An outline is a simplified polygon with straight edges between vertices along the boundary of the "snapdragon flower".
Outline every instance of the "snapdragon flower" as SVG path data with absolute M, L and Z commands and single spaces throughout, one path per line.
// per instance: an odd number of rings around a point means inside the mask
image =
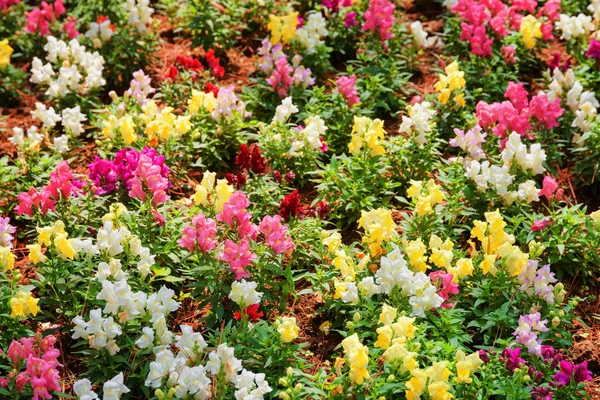
M 560 14 L 559 20 L 555 22 L 555 28 L 561 32 L 561 39 L 568 40 L 582 36 L 588 36 L 590 32 L 594 31 L 595 27 L 592 21 L 592 17 L 581 13 L 576 16 L 571 16 L 564 14 Z
M 387 47 L 384 42 L 387 40 L 391 39 L 395 36 L 392 32 L 392 28 L 396 22 L 394 17 L 395 5 L 388 0 L 370 0 L 368 10 L 364 12 L 364 17 L 365 21 L 361 27 L 362 31 L 367 31 L 377 32 L 380 40 L 386 49 Z
M 148 25 L 152 25 L 152 15 L 154 12 L 154 8 L 149 7 L 150 3 L 149 0 L 126 0 L 123 6 L 128 15 L 128 21 L 127 23 L 131 25 L 136 29 L 138 33 L 145 34 L 148 30 Z
M 298 41 L 305 50 L 307 54 L 314 54 L 317 48 L 325 43 L 321 38 L 328 35 L 328 32 L 326 26 L 326 21 L 320 12 L 313 12 L 308 15 L 303 26 L 295 31 L 294 39 Z
M 259 304 L 262 297 L 263 293 L 256 291 L 257 283 L 250 281 L 249 282 L 243 279 L 239 282 L 233 282 L 231 287 L 231 291 L 228 297 L 242 308 L 242 309 L 250 305 Z
M 358 93 L 356 89 L 356 75 L 348 76 L 340 76 L 336 81 L 337 88 L 339 92 L 343 95 L 347 102 L 350 108 L 360 103 L 360 98 L 358 97 Z
M 273 118 L 273 122 L 286 122 L 291 115 L 296 113 L 300 110 L 293 104 L 291 95 L 282 100 L 281 105 L 277 106 L 275 114 Z

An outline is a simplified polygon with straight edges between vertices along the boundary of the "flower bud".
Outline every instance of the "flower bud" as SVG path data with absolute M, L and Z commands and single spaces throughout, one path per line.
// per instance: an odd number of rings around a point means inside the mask
M 279 393 L 279 398 L 285 400 L 291 400 L 291 398 L 287 393 L 283 392 Z
M 14 280 L 18 282 L 19 281 L 22 279 L 22 274 L 20 272 L 16 272 L 18 273 L 14 274 Z
M 176 394 L 176 392 L 175 388 L 170 388 L 167 394 L 167 398 L 170 399 L 174 398 Z
M 350 330 L 353 330 L 355 326 L 354 327 L 354 323 L 352 321 L 348 321 L 347 323 L 346 321 L 346 328 Z
M 292 377 L 294 373 L 294 371 L 292 367 L 288 367 L 286 370 L 286 374 L 288 377 Z
M 163 400 L 165 396 L 163 391 L 160 389 L 156 389 L 155 391 L 155 395 L 159 400 Z
M 389 383 L 393 383 L 395 380 L 395 376 L 392 374 L 388 376 L 387 381 Z
M 531 379 L 529 375 L 525 375 L 523 378 L 523 382 L 525 382 L 526 383 L 531 381 Z
M 361 317 L 360 313 L 356 312 L 355 314 L 354 312 L 353 319 L 354 323 L 358 323 L 361 319 Z
M 565 314 L 564 310 L 559 310 L 558 315 L 561 319 L 562 318 L 566 315 Z
M 304 385 L 300 383 L 299 383 L 294 386 L 294 392 L 297 394 L 299 394 L 302 389 Z
M 280 385 L 284 387 L 288 387 L 289 386 L 289 382 L 285 377 L 281 377 L 278 382 L 279 382 Z
M 552 319 L 552 325 L 555 329 L 556 328 L 560 325 L 560 321 L 561 322 L 559 317 L 557 316 Z

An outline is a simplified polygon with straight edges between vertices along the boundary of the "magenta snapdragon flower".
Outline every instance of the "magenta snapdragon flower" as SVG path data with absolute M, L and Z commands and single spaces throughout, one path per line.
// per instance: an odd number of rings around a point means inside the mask
M 238 280 L 251 277 L 251 275 L 244 269 L 249 266 L 258 256 L 250 251 L 250 243 L 248 238 L 243 238 L 238 245 L 229 239 L 226 239 L 223 252 L 219 254 L 219 258 L 229 264 L 230 268 L 235 273 L 235 279 Z
M 348 76 L 341 76 L 336 80 L 336 84 L 340 93 L 341 93 L 348 103 L 348 105 L 351 109 L 354 105 L 361 103 L 355 86 L 356 84 L 356 75 Z
M 395 12 L 395 6 L 390 0 L 371 0 L 368 8 L 364 15 L 365 21 L 361 27 L 362 31 L 367 31 L 378 32 L 379 38 L 382 44 L 386 47 L 384 42 L 396 36 L 392 32 L 392 28 L 395 23 L 394 10 Z
M 177 241 L 180 246 L 187 248 L 190 252 L 194 252 L 198 248 L 203 253 L 205 253 L 216 248 L 218 242 L 216 241 L 217 231 L 216 221 L 210 218 L 206 218 L 204 213 L 202 212 L 192 218 L 192 226 L 186 226 L 183 231 L 182 238 Z

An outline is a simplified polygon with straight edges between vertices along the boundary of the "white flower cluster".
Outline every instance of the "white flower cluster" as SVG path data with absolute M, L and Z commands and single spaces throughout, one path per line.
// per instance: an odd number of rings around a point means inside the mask
M 190 326 L 181 325 L 182 335 L 177 337 L 176 347 L 180 350 L 175 357 L 171 350 L 166 348 L 156 353 L 156 360 L 151 362 L 145 385 L 149 387 L 158 388 L 162 386 L 164 377 L 167 377 L 166 385 L 175 389 L 175 397 L 184 398 L 189 395 L 197 399 L 210 399 L 213 380 L 209 376 L 217 377 L 222 370 L 227 383 L 231 383 L 236 387 L 235 400 L 254 400 L 263 399 L 264 395 L 272 391 L 265 379 L 265 374 L 256 374 L 243 368 L 240 360 L 235 357 L 233 348 L 224 343 L 218 346 L 216 350 L 210 352 L 206 365 L 189 366 L 190 362 L 196 358 L 196 354 L 202 352 L 207 345 L 200 333 L 194 333 Z
M 172 340 L 172 333 L 167 329 L 165 317 L 179 308 L 180 304 L 173 299 L 175 292 L 163 286 L 159 291 L 149 296 L 145 293 L 140 291 L 133 293 L 125 277 L 114 283 L 108 280 L 102 281 L 102 291 L 97 295 L 97 299 L 104 300 L 106 304 L 103 310 L 99 308 L 90 311 L 90 318 L 87 322 L 79 315 L 72 320 L 74 326 L 72 339 L 82 338 L 88 341 L 90 347 L 96 349 L 105 348 L 112 356 L 121 350 L 116 343 L 115 338 L 122 334 L 122 327 L 114 320 L 113 316 L 104 317 L 102 313 L 118 315 L 120 323 L 126 322 L 146 313 L 151 315 L 151 322 L 161 345 L 169 345 Z M 144 336 L 135 343 L 141 345 L 144 338 L 149 338 L 147 347 L 153 344 L 155 336 L 154 331 L 147 327 L 143 329 Z
M 33 83 L 49 85 L 44 95 L 55 98 L 63 97 L 72 92 L 84 94 L 94 89 L 107 84 L 102 75 L 104 68 L 104 58 L 97 52 L 91 53 L 87 52 L 85 46 L 81 45 L 76 39 L 71 40 L 68 44 L 49 35 L 44 49 L 47 53 L 46 58 L 49 62 L 45 64 L 38 58 L 34 57 L 31 70 L 32 76 L 29 80 Z M 58 73 L 54 69 L 58 67 Z
M 587 9 L 589 11 L 593 14 L 593 19 L 597 21 L 600 21 L 600 0 L 592 0 L 588 6 Z
M 102 48 L 102 42 L 109 41 L 114 34 L 113 30 L 110 27 L 111 23 L 110 19 L 105 19 L 102 23 L 90 22 L 90 29 L 84 35 L 93 42 L 95 48 Z
M 116 256 L 124 251 L 124 245 L 128 246 L 130 254 L 141 258 L 136 267 L 144 279 L 151 273 L 151 268 L 155 263 L 155 257 L 150 252 L 149 248 L 142 246 L 139 238 L 131 233 L 126 227 L 122 226 L 117 229 L 114 228 L 113 221 L 107 219 L 103 221 L 103 227 L 98 230 L 97 237 L 97 246 L 100 252 L 105 252 L 112 257 Z
M 565 14 L 561 14 L 559 20 L 555 22 L 555 28 L 561 31 L 561 39 L 569 40 L 572 38 L 576 38 L 582 36 L 587 36 L 591 32 L 595 30 L 595 26 L 592 22 L 592 17 L 581 13 L 576 16 L 570 16 Z
M 474 180 L 478 189 L 479 190 L 483 191 L 487 189 L 489 185 L 495 188 L 496 192 L 501 195 L 504 195 L 508 193 L 508 187 L 513 181 L 514 177 L 509 172 L 510 168 L 505 165 L 501 167 L 492 164 L 487 160 L 480 163 L 478 160 L 471 160 L 465 162 L 466 176 Z
M 273 118 L 273 122 L 277 122 L 277 121 L 285 123 L 289 117 L 293 114 L 297 113 L 300 110 L 293 104 L 291 95 L 282 100 L 281 105 L 277 106 L 275 114 Z
M 539 190 L 533 180 L 528 180 L 519 184 L 516 191 L 509 191 L 508 188 L 514 181 L 515 177 L 510 172 L 511 166 L 515 163 L 524 171 L 530 170 L 535 175 L 543 173 L 545 169 L 542 164 L 546 158 L 546 154 L 539 143 L 532 144 L 528 150 L 527 146 L 522 143 L 520 135 L 514 132 L 508 138 L 505 149 L 501 153 L 501 157 L 504 163 L 502 166 L 493 165 L 487 160 L 481 162 L 477 160 L 465 160 L 464 164 L 466 172 L 465 176 L 474 180 L 478 190 L 483 191 L 487 189 L 491 186 L 496 190 L 497 194 L 501 195 L 508 205 L 512 204 L 516 199 L 530 203 L 539 200 L 538 194 Z
M 316 52 L 317 47 L 321 46 L 325 43 L 321 38 L 328 35 L 328 32 L 326 26 L 326 21 L 320 12 L 315 12 L 309 14 L 303 26 L 295 31 L 295 38 L 306 51 L 306 54 L 312 54 Z
M 415 41 L 418 47 L 423 48 L 428 48 L 437 47 L 441 48 L 445 45 L 441 39 L 437 36 L 429 37 L 427 32 L 423 28 L 423 24 L 419 21 L 415 21 L 409 26 Z
M 526 145 L 522 143 L 520 134 L 512 132 L 509 136 L 504 149 L 501 153 L 501 157 L 505 164 L 510 167 L 514 160 L 524 171 L 531 170 L 534 175 L 542 174 L 545 170 L 542 164 L 546 158 L 546 153 L 541 147 L 541 143 L 535 143 L 530 146 L 529 152 Z
M 288 152 L 291 156 L 298 156 L 300 150 L 307 146 L 312 150 L 319 150 L 323 145 L 321 139 L 321 137 L 325 135 L 327 128 L 320 116 L 317 115 L 306 118 L 305 122 L 306 126 L 300 131 L 301 139 L 293 141 Z
M 402 116 L 402 123 L 399 129 L 399 132 L 409 134 L 414 132 L 418 135 L 414 138 L 418 144 L 423 145 L 427 142 L 426 134 L 432 131 L 430 121 L 435 114 L 435 110 L 431 109 L 431 102 L 423 101 L 407 107 L 408 116 Z
M 140 33 L 146 33 L 148 30 L 148 25 L 152 23 L 152 16 L 154 9 L 148 6 L 150 4 L 149 0 L 127 0 L 123 5 L 125 9 L 129 16 L 128 19 L 128 23 L 135 27 L 136 30 Z
M 425 274 L 421 272 L 415 273 L 409 269 L 399 249 L 396 249 L 386 256 L 381 257 L 380 266 L 375 275 L 375 281 L 370 277 L 363 278 L 360 284 L 361 291 L 368 297 L 378 293 L 390 294 L 395 287 L 399 287 L 404 295 L 409 296 L 409 303 L 412 307 L 411 316 L 425 317 L 425 311 L 434 308 L 439 308 L 444 301 L 442 297 L 437 294 L 435 286 L 431 282 L 429 277 Z
M 38 133 L 38 129 L 36 126 L 32 126 L 27 129 L 27 136 L 22 128 L 16 127 L 13 128 L 13 136 L 8 140 L 20 149 L 23 149 L 27 148 L 33 151 L 43 142 L 44 136 Z
M 576 77 L 572 69 L 570 69 L 563 74 L 557 67 L 553 72 L 553 78 L 549 86 L 551 90 L 548 95 L 551 100 L 562 95 L 565 90 L 568 90 L 566 97 L 566 103 L 575 114 L 575 118 L 570 127 L 578 127 L 584 134 L 592 129 L 591 123 L 597 118 L 597 109 L 600 105 L 593 91 L 583 91 L 583 87 Z
M 243 309 L 248 306 L 255 304 L 259 304 L 261 300 L 263 293 L 255 290 L 257 286 L 257 282 L 248 282 L 243 279 L 239 282 L 233 282 L 231 286 L 231 291 L 228 297 L 237 304 Z
M 122 394 L 130 393 L 130 389 L 124 384 L 124 377 L 122 372 L 103 384 L 103 400 L 119 400 Z M 92 400 L 100 398 L 92 389 L 91 382 L 87 379 L 76 380 L 73 386 L 73 391 L 79 400 Z

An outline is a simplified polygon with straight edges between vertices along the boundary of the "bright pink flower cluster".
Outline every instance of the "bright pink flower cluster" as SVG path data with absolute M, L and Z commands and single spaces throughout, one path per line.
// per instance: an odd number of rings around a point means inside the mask
M 63 30 L 68 36 L 70 40 L 75 38 L 79 36 L 81 34 L 77 31 L 76 27 L 77 21 L 77 17 L 73 16 L 69 16 L 63 26 Z
M 216 219 L 225 223 L 231 228 L 236 227 L 238 235 L 243 238 L 248 236 L 253 239 L 255 239 L 258 232 L 256 226 L 251 221 L 252 215 L 246 209 L 250 204 L 250 202 L 242 191 L 236 191 L 230 196 L 229 201 L 224 204 L 222 213 L 217 215 Z
M 352 5 L 352 0 L 323 0 L 322 2 L 322 6 L 330 9 L 334 12 L 338 12 L 340 8 L 347 7 L 351 7 Z
M 380 41 L 387 48 L 384 41 L 391 39 L 395 36 L 391 30 L 395 23 L 395 19 L 394 15 L 395 5 L 389 0 L 371 0 L 368 8 L 364 15 L 365 21 L 361 27 L 362 31 L 367 31 L 378 32 Z
M 166 193 L 170 186 L 168 178 L 164 177 L 160 167 L 154 164 L 152 159 L 142 153 L 138 161 L 137 167 L 133 174 L 131 181 L 132 186 L 128 194 L 133 198 L 138 198 L 145 202 L 147 195 L 152 196 L 152 205 L 156 207 L 170 198 Z
M 49 27 L 52 21 L 59 16 L 66 13 L 66 10 L 63 4 L 63 0 L 57 0 L 51 5 L 44 1 L 43 0 L 40 6 L 33 8 L 30 12 L 26 12 L 26 23 L 25 30 L 30 33 L 40 32 L 42 36 L 51 34 Z
M 141 153 L 133 148 L 125 148 L 116 153 L 113 161 L 103 159 L 96 157 L 93 163 L 88 165 L 90 171 L 88 176 L 96 188 L 95 193 L 99 195 L 103 195 L 117 190 L 120 181 L 122 182 L 128 190 L 132 190 L 134 174 L 137 169 L 140 158 L 143 155 L 152 160 L 152 164 L 159 168 L 162 178 L 168 179 L 170 169 L 165 163 L 165 159 L 163 155 L 159 155 L 155 148 L 145 147 Z M 169 183 L 169 189 L 172 184 Z
M 39 209 L 44 217 L 49 210 L 54 210 L 56 204 L 59 199 L 66 199 L 76 194 L 83 185 L 83 182 L 76 180 L 68 165 L 68 161 L 65 160 L 58 164 L 55 170 L 50 175 L 50 183 L 38 191 L 34 186 L 27 192 L 21 192 L 18 196 L 19 204 L 15 209 L 18 215 L 24 215 L 33 216 L 34 207 Z
M 433 282 L 441 282 L 437 285 L 438 289 L 438 295 L 446 301 L 440 306 L 443 308 L 449 308 L 453 306 L 453 303 L 448 302 L 450 294 L 459 294 L 459 285 L 452 283 L 454 276 L 453 274 L 438 270 L 439 271 L 434 271 L 429 274 L 430 280 Z
M 192 218 L 192 226 L 187 226 L 184 228 L 182 238 L 177 241 L 181 246 L 187 248 L 190 252 L 194 252 L 198 248 L 203 253 L 214 249 L 217 245 L 216 235 L 217 235 L 216 221 L 210 218 L 206 218 L 204 213 L 202 212 Z
M 293 79 L 292 75 L 293 71 L 293 67 L 289 64 L 286 57 L 282 57 L 275 61 L 275 67 L 270 77 L 266 80 L 273 88 L 281 98 L 285 97 L 289 91 L 289 89 L 293 83 Z
M 452 12 L 458 14 L 463 21 L 461 25 L 461 40 L 469 41 L 472 53 L 484 57 L 492 55 L 492 46 L 495 40 L 488 35 L 488 26 L 499 40 L 508 35 L 510 30 L 519 31 L 524 12 L 528 14 L 534 14 L 538 4 L 537 0 L 514 0 L 509 7 L 500 0 L 460 0 L 452 7 Z M 541 28 L 544 41 L 552 38 L 553 21 L 560 17 L 560 0 L 549 0 L 539 10 L 537 14 L 538 18 L 544 16 L 548 18 Z M 503 49 L 503 55 L 504 59 L 514 60 L 514 50 Z
M 240 241 L 239 245 L 228 239 L 225 240 L 223 252 L 219 254 L 219 258 L 229 264 L 230 268 L 235 273 L 235 280 L 252 277 L 245 269 L 248 265 L 250 265 L 258 256 L 250 251 L 250 243 L 249 238 L 245 237 Z
M 356 82 L 356 75 L 349 76 L 351 77 L 343 76 L 339 77 L 336 81 L 337 86 L 339 91 L 344 97 L 348 103 L 349 107 L 351 108 L 355 105 L 361 103 L 355 86 Z
M 287 233 L 288 227 L 280 223 L 282 219 L 279 215 L 274 216 L 265 216 L 258 226 L 259 231 L 265 235 L 267 244 L 278 254 L 284 253 L 287 257 L 294 251 L 295 246 L 291 238 Z
M 545 176 L 543 180 L 542 189 L 538 192 L 538 196 L 545 196 L 550 201 L 554 193 L 558 188 L 558 184 L 555 179 L 550 176 Z
M 28 382 L 33 390 L 33 400 L 52 398 L 51 391 L 60 391 L 58 367 L 61 366 L 57 360 L 60 354 L 60 350 L 53 348 L 57 339 L 53 336 L 47 336 L 42 339 L 39 333 L 32 338 L 21 338 L 18 342 L 13 340 L 9 347 L 7 354 L 8 358 L 12 361 L 14 369 L 20 370 L 22 361 L 26 361 L 26 369 L 15 377 L 16 388 L 21 393 Z M 6 383 L 7 379 L 2 381 Z
M 20 2 L 20 0 L 0 0 L 0 10 L 5 10 L 9 8 L 10 6 L 14 5 L 18 5 Z
M 476 107 L 476 115 L 482 128 L 490 128 L 494 135 L 504 139 L 511 132 L 516 132 L 522 136 L 526 135 L 531 139 L 533 139 L 532 131 L 533 127 L 530 121 L 533 120 L 540 126 L 550 129 L 558 126 L 557 120 L 564 112 L 560 105 L 560 98 L 550 101 L 545 93 L 541 93 L 528 100 L 528 93 L 524 88 L 524 83 L 518 83 L 510 82 L 505 93 L 505 97 L 510 101 L 497 102 L 489 104 L 481 100 Z

